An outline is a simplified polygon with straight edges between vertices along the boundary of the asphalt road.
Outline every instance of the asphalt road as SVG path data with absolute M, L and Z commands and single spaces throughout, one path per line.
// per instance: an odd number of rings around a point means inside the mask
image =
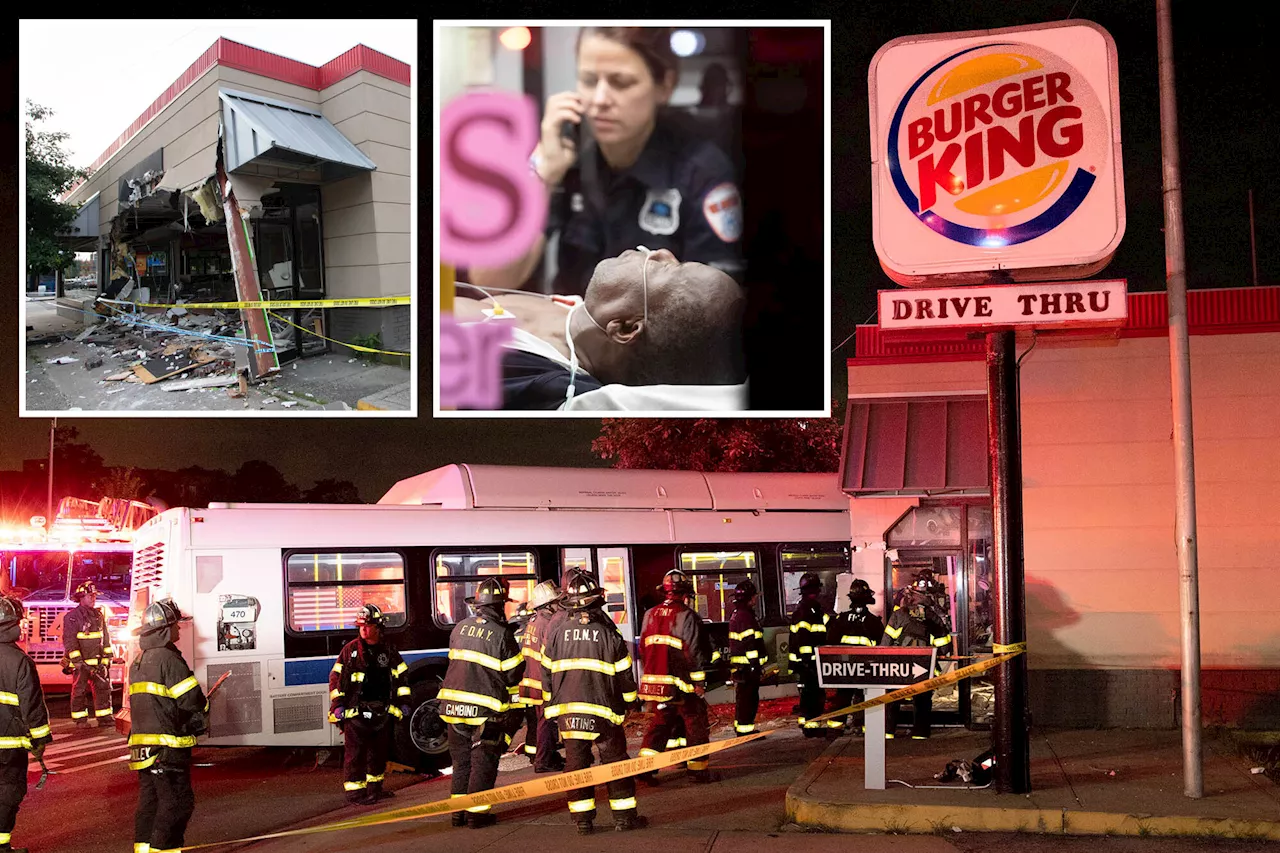
M 723 778 L 718 784 L 694 785 L 680 770 L 664 770 L 657 787 L 639 786 L 639 811 L 651 819 L 650 828 L 625 835 L 608 831 L 610 822 L 603 801 L 595 836 L 577 837 L 562 798 L 544 798 L 497 808 L 498 825 L 482 830 L 451 829 L 445 817 L 214 848 L 271 853 L 349 853 L 352 849 L 404 853 L 444 844 L 453 853 L 479 851 L 556 850 L 560 853 L 743 853 L 1025 853 L 1217 853 L 1277 853 L 1280 844 L 1209 839 L 1133 838 L 1067 838 L 1026 834 L 846 835 L 807 832 L 785 822 L 786 787 L 824 750 L 825 741 L 803 739 L 782 720 L 767 738 L 711 757 Z M 316 750 L 197 748 L 193 775 L 198 805 L 187 835 L 187 844 L 234 840 L 300 826 L 334 821 L 377 811 L 344 805 L 339 753 L 318 767 Z M 131 849 L 137 783 L 125 764 L 127 753 L 123 739 L 110 730 L 75 731 L 71 724 L 65 697 L 49 697 L 55 737 L 46 759 L 53 773 L 42 792 L 33 790 L 40 771 L 35 766 L 29 778 L 32 787 L 20 811 L 13 841 L 38 853 L 91 853 Z M 403 807 L 448 797 L 449 776 L 431 780 L 409 774 L 388 774 L 389 787 L 399 795 L 385 807 Z M 526 759 L 513 754 L 503 759 L 499 786 L 533 777 Z M 715 731 L 712 739 L 730 737 L 729 731 Z

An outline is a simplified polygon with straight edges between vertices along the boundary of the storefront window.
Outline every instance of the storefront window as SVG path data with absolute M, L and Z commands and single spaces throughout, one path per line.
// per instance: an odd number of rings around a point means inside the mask
M 300 632 L 350 630 L 361 608 L 368 603 L 378 606 L 387 617 L 387 628 L 403 627 L 407 620 L 403 556 L 392 552 L 295 552 L 288 555 L 286 563 L 288 622 L 290 630 Z

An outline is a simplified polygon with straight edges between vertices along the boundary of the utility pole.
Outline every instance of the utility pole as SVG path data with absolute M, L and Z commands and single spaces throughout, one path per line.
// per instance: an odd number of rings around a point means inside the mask
M 45 522 L 45 531 L 47 537 L 50 533 L 53 522 L 53 481 L 54 447 L 57 422 L 56 417 L 52 419 L 49 435 L 49 446 L 47 466 L 47 500 Z
M 1190 798 L 1203 798 L 1201 735 L 1200 654 L 1197 533 L 1190 360 L 1186 284 L 1186 274 L 1170 0 L 1157 0 L 1160 105 L 1167 288 L 1176 482 L 1175 539 L 1179 570 L 1181 641 L 1181 699 L 1184 776 L 1184 794 Z
M 1251 187 L 1248 191 L 1248 201 L 1250 228 L 1251 250 L 1252 276 L 1252 286 L 1258 286 L 1258 278 L 1256 252 L 1256 239 L 1253 200 L 1253 191 Z

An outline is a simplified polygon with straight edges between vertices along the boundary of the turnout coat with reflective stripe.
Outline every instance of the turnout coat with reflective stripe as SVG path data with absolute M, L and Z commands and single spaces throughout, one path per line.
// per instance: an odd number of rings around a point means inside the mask
M 97 666 L 101 664 L 110 664 L 112 653 L 107 619 L 104 612 L 98 608 L 91 608 L 80 605 L 71 610 L 65 615 L 63 623 L 63 646 L 74 666 L 83 663 L 89 666 Z
M 951 633 L 946 616 L 930 603 L 923 601 L 921 597 L 907 595 L 891 614 L 883 635 L 882 644 L 891 646 L 922 647 L 932 646 L 942 649 L 951 643 Z
M 790 617 L 789 630 L 789 661 L 794 665 L 813 668 L 816 657 L 816 648 L 823 645 L 834 643 L 833 639 L 829 637 L 828 627 L 832 617 L 825 611 L 816 595 L 807 595 L 802 597 Z
M 766 656 L 762 630 L 757 616 L 753 608 L 744 604 L 736 604 L 729 622 L 729 662 L 733 670 L 757 668 L 762 666 Z
M 562 609 L 554 605 L 549 605 L 536 611 L 517 634 L 517 639 L 520 644 L 525 666 L 523 677 L 519 685 L 519 696 L 525 704 L 542 704 L 544 697 L 542 658 L 541 650 L 551 622 L 563 614 Z
M 48 742 L 52 739 L 48 715 L 35 664 L 16 645 L 16 622 L 11 631 L 13 637 L 7 641 L 0 637 L 0 765 L 22 755 L 25 751 Z
M 643 701 L 665 702 L 673 698 L 694 692 L 695 684 L 705 681 L 706 671 L 713 660 L 709 636 L 699 615 L 680 600 L 668 600 L 646 612 L 644 618 L 640 646 L 642 674 L 638 697 Z
M 557 719 L 563 738 L 594 740 L 604 729 L 600 722 L 621 726 L 628 705 L 637 701 L 637 688 L 634 677 L 632 660 L 626 643 L 610 618 L 598 607 L 559 614 L 544 633 L 545 641 L 540 651 L 542 688 L 547 698 L 543 713 L 547 719 Z
M 445 678 L 438 694 L 441 719 L 448 723 L 469 723 L 473 724 L 521 705 L 517 694 L 525 669 L 525 662 L 514 634 L 514 626 L 504 621 L 498 621 L 477 615 L 463 620 L 454 627 L 450 639 L 449 663 Z
M 396 649 L 385 643 L 370 645 L 358 636 L 344 646 L 330 673 L 329 681 L 331 705 L 329 719 L 331 723 L 357 716 L 367 681 L 373 678 L 389 682 L 386 697 L 378 696 L 375 701 L 386 702 L 387 712 L 398 719 L 403 718 L 404 708 L 408 703 L 411 691 L 405 678 L 407 666 Z
M 878 644 L 884 632 L 884 623 L 879 617 L 863 606 L 840 614 L 830 623 L 829 636 L 825 643 L 832 644 L 874 646 Z
M 208 712 L 209 704 L 195 676 L 176 647 L 170 643 L 156 647 L 145 648 L 134 658 L 129 671 L 130 745 L 131 751 L 130 769 L 141 770 L 156 764 L 181 764 L 189 761 L 190 751 L 204 727 L 203 715 Z

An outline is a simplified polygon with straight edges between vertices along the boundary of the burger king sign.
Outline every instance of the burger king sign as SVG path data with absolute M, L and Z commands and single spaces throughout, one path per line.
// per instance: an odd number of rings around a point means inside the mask
M 869 75 L 873 171 L 874 243 L 883 268 L 894 281 L 905 286 L 982 283 L 997 277 L 1012 282 L 1087 276 L 1105 267 L 1120 242 L 1125 225 L 1119 125 L 1116 50 L 1110 34 L 1091 22 L 1067 21 L 1029 27 L 901 38 L 884 45 L 873 58 Z

